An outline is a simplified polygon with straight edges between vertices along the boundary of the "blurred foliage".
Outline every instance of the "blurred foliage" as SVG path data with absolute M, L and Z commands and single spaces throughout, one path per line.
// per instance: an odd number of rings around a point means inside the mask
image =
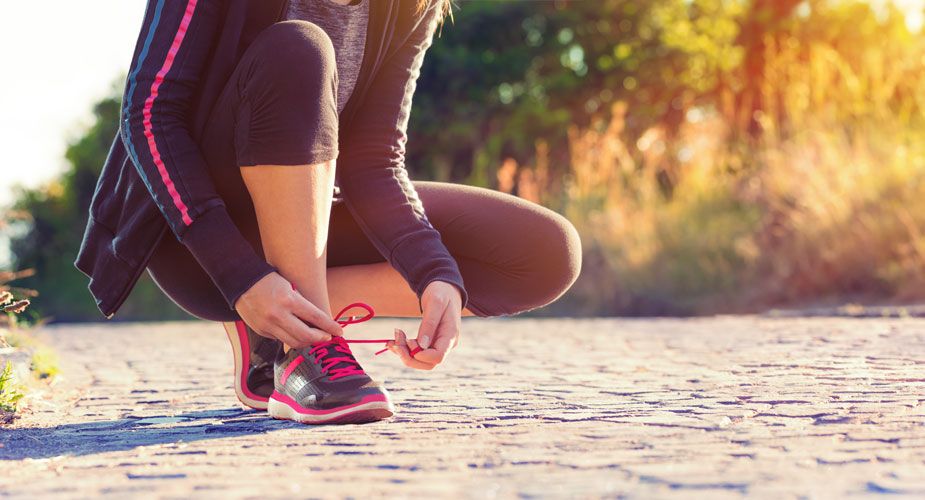
M 40 379 L 53 379 L 60 373 L 59 359 L 56 353 L 48 347 L 40 347 L 33 352 L 30 361 L 30 370 L 34 375 Z
M 628 102 L 633 112 L 626 125 L 628 134 L 637 136 L 654 123 L 664 123 L 674 130 L 683 122 L 684 110 L 696 97 L 716 89 L 719 78 L 741 65 L 744 49 L 737 41 L 746 8 L 744 2 L 723 0 L 694 1 L 672 0 L 633 1 L 601 0 L 596 1 L 512 2 L 462 2 L 454 24 L 445 26 L 429 53 L 419 81 L 411 123 L 408 160 L 411 170 L 439 180 L 467 181 L 477 185 L 492 186 L 496 171 L 507 157 L 523 162 L 533 158 L 538 137 L 549 145 L 554 177 L 564 175 L 568 162 L 568 127 L 589 125 L 595 117 L 606 116 L 614 102 Z
M 22 295 L 34 296 L 33 291 L 9 286 L 9 281 L 31 275 L 31 271 L 12 272 L 0 269 L 0 315 L 0 351 L 0 411 L 0 425 L 9 424 L 15 420 L 22 400 L 31 387 L 23 375 L 27 372 L 19 361 L 22 357 L 17 355 L 25 344 L 33 342 L 18 326 L 16 319 L 18 314 L 22 314 L 30 304 L 30 300 Z M 54 379 L 58 372 L 56 359 L 50 350 L 43 348 L 44 356 L 42 367 L 48 371 L 44 378 Z M 0 228 L 4 224 L 0 220 Z
M 678 314 L 757 310 L 763 307 L 852 300 L 881 301 L 922 300 L 925 263 L 925 180 L 925 33 L 908 31 L 901 11 L 888 6 L 878 11 L 857 0 L 561 0 L 546 2 L 459 2 L 454 24 L 447 23 L 428 54 L 418 85 L 409 131 L 407 163 L 415 178 L 469 183 L 513 193 L 562 212 L 578 226 L 584 242 L 584 272 L 573 290 L 544 312 L 550 314 Z M 36 276 L 22 283 L 43 291 L 35 306 L 59 320 L 98 319 L 83 278 L 71 265 L 81 237 L 93 185 L 117 126 L 118 100 L 109 98 L 96 106 L 97 123 L 66 154 L 72 167 L 58 183 L 20 193 L 17 208 L 34 217 L 12 244 L 18 268 L 35 268 Z M 183 315 L 146 279 L 118 314 L 121 319 L 167 319 Z
M 11 251 L 13 255 L 15 267 L 34 269 L 34 275 L 15 280 L 18 285 L 40 291 L 28 312 L 45 316 L 48 321 L 97 321 L 103 319 L 87 289 L 88 280 L 73 264 L 82 239 L 96 182 L 117 129 L 120 110 L 120 97 L 109 97 L 94 106 L 94 122 L 83 136 L 68 146 L 65 154 L 69 167 L 60 179 L 36 189 L 18 189 L 13 214 L 20 214 L 19 220 L 10 221 Z M 153 320 L 186 319 L 190 318 L 165 297 L 145 273 L 120 311 L 118 319 L 133 320 Z
M 576 119 L 568 128 L 566 146 L 538 141 L 532 159 L 499 158 L 496 186 L 562 211 L 578 226 L 585 247 L 582 277 L 568 295 L 544 312 L 576 314 L 681 314 L 762 310 L 772 307 L 851 302 L 922 301 L 925 297 L 925 183 L 925 35 L 910 32 L 896 9 L 878 15 L 862 2 L 754 2 L 647 2 L 644 25 L 653 31 L 646 39 L 659 39 L 658 57 L 642 58 L 608 110 L 592 112 L 590 125 Z M 557 148 L 569 150 L 566 174 L 556 174 Z M 614 42 L 618 53 L 622 44 L 636 45 L 632 37 Z M 730 45 L 710 45 L 720 32 Z M 644 98 L 675 88 L 655 101 Z M 676 60 L 671 59 L 678 49 L 686 54 Z

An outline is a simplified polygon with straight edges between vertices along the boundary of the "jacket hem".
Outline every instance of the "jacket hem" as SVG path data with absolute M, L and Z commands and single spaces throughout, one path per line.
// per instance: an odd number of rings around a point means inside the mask
M 140 263 L 134 265 L 120 258 L 113 249 L 113 242 L 117 237 L 109 228 L 90 217 L 87 226 L 82 246 L 74 263 L 75 267 L 90 278 L 88 289 L 93 296 L 99 310 L 107 319 L 112 318 L 128 297 L 141 275 L 145 271 L 147 264 L 157 247 L 157 244 L 151 246 Z M 167 229 L 166 223 L 161 228 L 156 241 L 160 241 Z M 120 283 L 124 285 L 118 289 L 113 286 Z

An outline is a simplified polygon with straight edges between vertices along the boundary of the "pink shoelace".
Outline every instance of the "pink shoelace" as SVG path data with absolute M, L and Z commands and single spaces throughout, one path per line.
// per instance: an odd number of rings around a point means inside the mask
M 388 343 L 394 339 L 377 339 L 373 340 L 353 339 L 346 339 L 342 337 L 332 337 L 332 340 L 313 344 L 309 354 L 314 355 L 318 353 L 315 364 L 324 363 L 321 372 L 329 375 L 331 380 L 351 375 L 365 374 L 353 357 L 342 356 L 327 358 L 328 351 L 324 351 L 326 347 L 334 346 L 335 351 L 353 356 L 348 344 L 353 343 Z M 353 303 L 341 310 L 334 319 L 343 327 L 367 321 L 374 317 L 374 313 L 371 307 L 364 303 Z M 345 312 L 357 307 L 365 309 L 368 313 L 363 317 L 350 316 L 345 319 L 341 319 Z M 351 366 L 332 368 L 343 361 Z M 412 356 L 423 350 L 419 347 L 410 352 Z M 389 348 L 385 348 L 375 353 L 376 356 L 384 353 Z
M 374 310 L 367 304 L 358 302 L 350 304 L 344 308 L 335 316 L 335 320 L 342 326 L 364 322 L 374 318 Z M 394 339 L 360 340 L 349 340 L 338 337 L 334 337 L 331 342 L 342 343 L 388 343 Z M 344 313 L 355 307 L 363 308 L 367 311 L 367 315 L 357 320 L 355 316 L 351 316 L 344 320 L 340 320 Z M 413 356 L 424 349 L 418 347 L 411 351 L 409 355 Z M 375 353 L 375 355 L 379 355 L 388 350 L 387 347 Z M 295 282 L 291 282 L 292 289 L 296 290 Z

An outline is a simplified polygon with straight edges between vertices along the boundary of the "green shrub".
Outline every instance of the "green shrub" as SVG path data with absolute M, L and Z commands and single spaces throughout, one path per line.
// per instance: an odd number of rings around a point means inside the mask
M 0 424 L 4 421 L 6 417 L 3 413 L 15 414 L 19 401 L 23 396 L 21 383 L 17 380 L 13 370 L 12 363 L 8 360 L 5 367 L 0 374 Z

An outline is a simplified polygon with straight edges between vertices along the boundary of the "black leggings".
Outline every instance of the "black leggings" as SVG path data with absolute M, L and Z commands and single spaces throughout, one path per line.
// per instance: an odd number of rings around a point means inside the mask
M 249 47 L 215 106 L 200 145 L 211 170 L 213 181 L 233 220 L 258 253 L 263 254 L 253 205 L 240 174 L 239 165 L 304 164 L 330 160 L 324 156 L 336 145 L 336 76 L 311 88 L 278 83 L 300 79 L 299 71 L 312 71 L 304 80 L 318 80 L 318 67 L 334 68 L 332 51 L 324 33 L 312 23 L 287 21 L 270 27 Z M 581 252 L 577 231 L 563 216 L 519 198 L 486 189 L 442 183 L 417 182 L 413 184 L 431 223 L 441 236 L 443 243 L 457 262 L 469 295 L 468 310 L 482 317 L 514 314 L 546 305 L 564 293 L 579 275 Z M 232 321 L 240 319 L 190 252 L 169 233 L 159 242 L 147 269 L 160 288 L 183 309 L 200 318 L 219 321 Z M 343 203 L 332 206 L 328 238 L 328 268 L 386 262 L 366 237 Z M 303 64 L 292 65 L 293 56 Z

